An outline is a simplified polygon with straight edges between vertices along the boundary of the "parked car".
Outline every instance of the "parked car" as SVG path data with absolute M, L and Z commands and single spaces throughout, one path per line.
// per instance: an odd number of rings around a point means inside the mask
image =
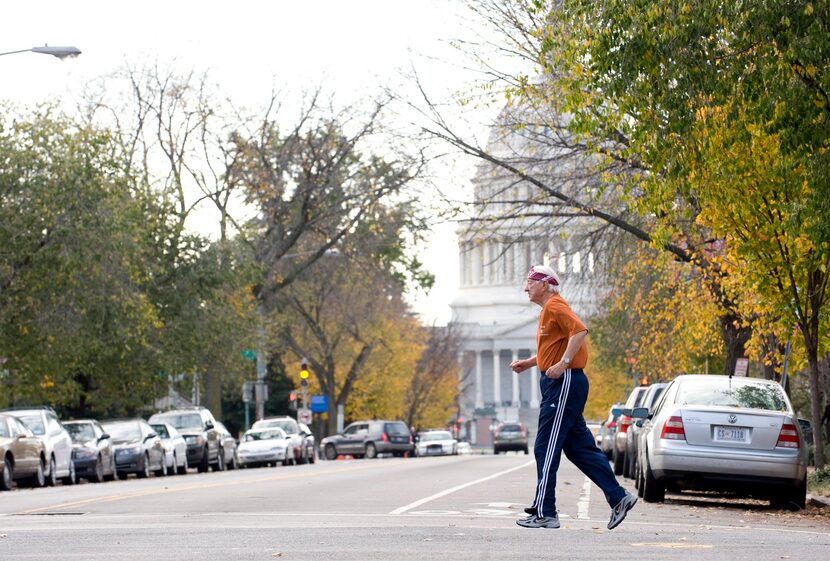
M 617 422 L 622 410 L 623 404 L 618 402 L 611 406 L 607 417 L 601 424 L 599 433 L 597 438 L 599 442 L 599 446 L 609 460 L 612 460 L 616 431 L 618 426 Z
M 404 456 L 412 453 L 414 449 L 413 436 L 406 424 L 401 421 L 375 420 L 353 422 L 340 433 L 322 439 L 320 446 L 325 458 L 329 460 L 334 460 L 340 455 L 350 455 L 357 457 L 375 458 L 380 453 L 391 453 L 396 456 Z
M 0 456 L 3 460 L 3 470 L 0 479 L 0 490 L 11 490 L 14 481 L 28 480 L 34 487 L 43 487 L 46 483 L 45 473 L 46 465 L 46 451 L 42 440 L 36 437 L 32 431 L 21 421 L 14 416 L 0 413 Z
M 683 375 L 672 381 L 651 416 L 644 408 L 634 409 L 633 416 L 649 418 L 643 428 L 645 433 L 640 445 L 640 471 L 639 492 L 646 502 L 663 502 L 667 488 L 674 490 L 692 489 L 725 491 L 769 499 L 773 506 L 804 508 L 806 501 L 807 448 L 796 416 L 784 389 L 776 382 L 754 378 L 705 375 Z
M 633 422 L 633 418 L 629 415 L 621 413 L 617 421 L 617 428 L 614 439 L 614 446 L 612 454 L 613 470 L 615 475 L 622 475 L 624 466 L 627 435 L 630 428 Z M 622 409 L 630 410 L 640 406 L 647 390 L 647 386 L 640 386 L 634 388 L 628 397 Z
M 643 419 L 633 419 L 626 438 L 623 472 L 623 477 L 634 479 L 638 464 L 637 459 L 638 441 L 642 431 Z M 649 385 L 640 405 L 640 407 L 647 409 L 650 413 L 659 399 L 668 384 L 661 382 Z M 623 409 L 622 414 L 630 417 L 632 411 Z
M 66 421 L 63 425 L 69 433 L 73 443 L 72 459 L 74 463 L 76 477 L 86 479 L 92 482 L 100 482 L 107 478 L 114 478 L 116 474 L 115 453 L 113 442 L 110 435 L 106 433 L 100 423 L 93 419 Z
M 162 422 L 163 423 L 151 423 L 150 425 L 160 438 L 164 449 L 165 459 L 165 468 L 168 475 L 178 474 L 183 475 L 187 473 L 188 466 L 187 457 L 187 445 L 183 436 L 171 424 Z
M 418 432 L 414 451 L 416 456 L 451 455 L 457 454 L 457 441 L 448 430 L 431 430 Z
M 237 455 L 240 467 L 255 467 L 265 465 L 271 465 L 276 466 L 278 462 L 284 465 L 289 455 L 289 450 L 292 445 L 289 437 L 279 426 L 269 428 L 252 428 L 244 433 L 237 450 Z
M 219 433 L 220 437 L 220 447 L 222 458 L 222 463 L 223 467 L 232 470 L 237 468 L 237 442 L 236 440 L 227 429 L 223 423 L 217 421 L 215 426 Z
M 72 460 L 72 443 L 70 435 L 62 425 L 53 409 L 49 407 L 34 407 L 36 408 L 10 409 L 0 412 L 10 414 L 21 420 L 35 435 L 43 441 L 47 460 L 45 473 L 47 484 L 51 486 L 55 485 L 59 478 L 66 485 L 74 484 L 76 480 L 74 464 Z
M 504 422 L 497 425 L 494 431 L 493 449 L 495 454 L 508 451 L 521 451 L 525 454 L 529 454 L 528 445 L 528 433 L 524 424 L 520 422 Z
M 130 473 L 134 473 L 141 478 L 147 478 L 152 471 L 158 476 L 166 475 L 164 448 L 160 438 L 147 421 L 139 418 L 129 418 L 127 419 L 115 419 L 102 421 L 103 428 L 111 437 L 115 448 L 116 468 L 117 474 L 120 479 L 126 479 Z
M 301 464 L 314 462 L 314 438 L 307 426 L 297 422 L 294 418 L 287 416 L 279 416 L 262 419 L 257 421 L 252 425 L 252 429 L 270 428 L 277 427 L 281 428 L 289 438 L 291 442 L 289 453 L 289 464 Z
M 189 467 L 195 466 L 199 472 L 207 472 L 211 465 L 216 470 L 224 470 L 224 457 L 220 452 L 221 441 L 219 432 L 215 426 L 216 421 L 211 412 L 203 407 L 195 407 L 185 409 L 173 410 L 155 414 L 150 417 L 149 422 L 154 423 L 166 422 L 175 427 L 184 438 L 187 444 L 187 459 Z

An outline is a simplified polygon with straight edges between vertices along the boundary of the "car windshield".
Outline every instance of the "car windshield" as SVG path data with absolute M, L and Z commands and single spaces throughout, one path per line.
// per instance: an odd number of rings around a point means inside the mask
M 167 414 L 156 417 L 152 420 L 162 421 L 168 423 L 178 429 L 189 429 L 194 428 L 201 429 L 203 425 L 201 417 L 198 413 L 188 413 L 186 414 Z
M 170 437 L 166 427 L 164 424 L 152 424 L 151 426 L 156 433 L 157 433 L 160 438 L 166 439 Z
M 95 433 L 92 425 L 88 423 L 71 423 L 64 425 L 67 431 L 68 431 L 73 442 L 87 442 L 95 439 Z
M 741 382 L 724 377 L 723 380 L 717 379 L 696 380 L 692 379 L 683 381 L 678 390 L 677 403 L 688 405 L 721 406 L 777 411 L 788 411 L 781 387 L 773 384 Z
M 407 427 L 404 423 L 400 422 L 394 423 L 387 423 L 385 427 L 387 434 L 400 436 L 401 435 L 408 435 L 409 431 Z
M 265 420 L 256 422 L 257 428 L 281 428 L 287 435 L 295 434 L 299 432 L 296 424 L 290 420 Z
M 27 414 L 25 415 L 21 414 L 19 415 L 15 415 L 29 427 L 32 432 L 36 435 L 45 435 L 45 429 L 42 417 L 38 414 Z
M 284 432 L 278 428 L 274 428 L 272 429 L 266 429 L 254 432 L 249 432 L 244 435 L 243 440 L 246 442 L 250 442 L 264 440 L 284 439 L 286 437 Z
M 141 432 L 139 424 L 133 421 L 120 422 L 108 423 L 104 425 L 106 431 L 116 443 L 133 441 L 141 439 Z
M 432 432 L 423 433 L 420 439 L 422 441 L 449 440 L 453 438 L 450 433 L 446 431 L 434 431 Z

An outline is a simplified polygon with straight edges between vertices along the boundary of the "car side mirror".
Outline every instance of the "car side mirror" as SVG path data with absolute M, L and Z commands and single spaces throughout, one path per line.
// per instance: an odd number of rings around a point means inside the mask
M 637 407 L 629 410 L 624 410 L 629 412 L 627 413 L 623 413 L 629 416 L 640 419 L 644 419 L 648 417 L 649 413 L 649 409 L 644 407 Z
M 145 436 L 144 441 L 145 441 L 149 440 L 158 436 L 156 433 L 152 432 Z
M 103 433 L 98 439 L 99 442 L 106 440 L 111 438 L 109 434 L 105 433 Z
M 214 424 L 210 421 L 207 421 L 205 424 L 205 428 L 209 430 L 214 428 Z

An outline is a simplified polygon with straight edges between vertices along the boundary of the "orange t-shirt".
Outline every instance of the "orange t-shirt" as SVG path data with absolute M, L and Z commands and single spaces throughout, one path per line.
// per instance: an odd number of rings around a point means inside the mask
M 546 302 L 540 314 L 537 336 L 537 365 L 541 373 L 560 361 L 566 349 L 570 337 L 582 331 L 587 331 L 586 327 L 559 294 L 553 294 Z M 587 365 L 588 353 L 586 341 L 584 341 L 575 355 L 571 359 L 569 368 L 583 368 Z

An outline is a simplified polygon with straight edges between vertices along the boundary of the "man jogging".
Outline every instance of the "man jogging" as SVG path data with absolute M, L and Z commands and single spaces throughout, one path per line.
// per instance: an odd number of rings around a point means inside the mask
M 524 288 L 530 301 L 542 307 L 537 333 L 537 355 L 511 363 L 511 369 L 517 374 L 537 365 L 540 373 L 541 398 L 538 429 L 534 449 L 537 467 L 537 490 L 532 506 L 524 510 L 531 516 L 516 521 L 521 526 L 531 528 L 560 528 L 555 497 L 556 477 L 562 452 L 602 490 L 612 510 L 608 530 L 620 524 L 637 501 L 637 497 L 625 491 L 618 483 L 603 452 L 596 447 L 595 441 L 583 418 L 583 412 L 589 389 L 589 383 L 583 369 L 587 363 L 588 354 L 584 341 L 589 331 L 559 294 L 559 283 L 553 270 L 545 266 L 537 265 L 530 268 Z

